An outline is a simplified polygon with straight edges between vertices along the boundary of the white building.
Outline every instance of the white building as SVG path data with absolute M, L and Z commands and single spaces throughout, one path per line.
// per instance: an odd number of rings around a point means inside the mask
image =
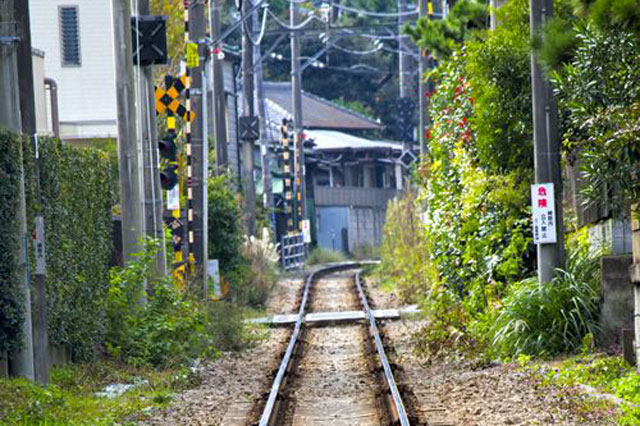
M 47 76 L 56 80 L 58 87 L 60 128 L 61 138 L 68 140 L 87 140 L 117 137 L 117 116 L 115 82 L 115 71 L 111 0 L 30 0 L 32 45 L 44 51 L 45 68 Z

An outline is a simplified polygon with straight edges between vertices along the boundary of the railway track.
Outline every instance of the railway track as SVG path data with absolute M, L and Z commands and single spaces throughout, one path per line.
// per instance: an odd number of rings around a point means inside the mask
M 322 425 L 347 426 L 410 425 L 410 418 L 387 356 L 378 326 L 357 270 L 360 264 L 351 263 L 330 266 L 311 274 L 306 280 L 293 330 L 268 396 L 258 411 L 262 414 L 249 424 L 263 426 L 289 426 Z M 309 324 L 305 322 L 306 313 L 323 313 L 323 321 Z M 345 320 L 343 312 L 364 311 L 364 319 Z

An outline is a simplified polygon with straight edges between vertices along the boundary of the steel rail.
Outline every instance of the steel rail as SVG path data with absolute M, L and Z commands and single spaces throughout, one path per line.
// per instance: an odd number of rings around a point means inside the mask
M 279 395 L 281 391 L 282 384 L 291 363 L 294 351 L 297 344 L 300 333 L 304 320 L 310 290 L 313 283 L 318 277 L 318 276 L 345 269 L 350 269 L 360 266 L 361 262 L 346 262 L 344 263 L 332 264 L 316 271 L 312 272 L 307 278 L 304 289 L 302 298 L 295 325 L 284 356 L 282 360 L 271 388 L 269 396 L 259 422 L 259 426 L 268 426 L 272 424 L 273 416 L 278 413 L 274 410 Z
M 394 410 L 398 418 L 398 421 L 401 426 L 410 426 L 410 424 L 406 410 L 396 383 L 383 346 L 382 340 L 379 333 L 374 315 L 370 308 L 368 301 L 361 284 L 360 279 L 360 272 L 356 272 L 355 281 L 361 302 L 365 310 L 374 339 L 377 352 L 380 359 L 386 380 L 391 394 Z

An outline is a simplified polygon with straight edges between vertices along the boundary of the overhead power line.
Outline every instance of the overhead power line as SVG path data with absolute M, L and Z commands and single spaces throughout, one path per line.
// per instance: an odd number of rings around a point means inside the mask
M 338 3 L 330 2 L 331 6 L 343 10 L 360 15 L 376 17 L 396 17 L 416 15 L 420 12 L 416 9 L 402 12 L 375 12 L 349 7 Z

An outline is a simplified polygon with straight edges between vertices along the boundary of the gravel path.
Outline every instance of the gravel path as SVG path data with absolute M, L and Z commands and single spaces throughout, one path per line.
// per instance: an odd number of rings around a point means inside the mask
M 571 409 L 571 401 L 566 389 L 543 388 L 528 375 L 521 372 L 512 365 L 503 365 L 474 371 L 468 364 L 437 362 L 427 365 L 414 353 L 413 335 L 427 324 L 424 320 L 406 320 L 388 321 L 383 326 L 388 346 L 394 349 L 391 359 L 402 368 L 396 374 L 396 380 L 405 386 L 411 398 L 409 402 L 418 418 L 418 424 L 436 424 L 462 426 L 494 426 L 511 425 L 604 426 L 609 424 L 602 420 L 592 421 L 579 418 Z M 374 282 L 368 280 L 366 284 L 372 301 L 381 309 L 390 299 L 389 294 L 373 287 Z
M 266 310 L 269 315 L 289 314 L 294 313 L 297 309 L 304 282 L 302 278 L 285 278 L 278 281 L 271 293 L 266 305 Z

